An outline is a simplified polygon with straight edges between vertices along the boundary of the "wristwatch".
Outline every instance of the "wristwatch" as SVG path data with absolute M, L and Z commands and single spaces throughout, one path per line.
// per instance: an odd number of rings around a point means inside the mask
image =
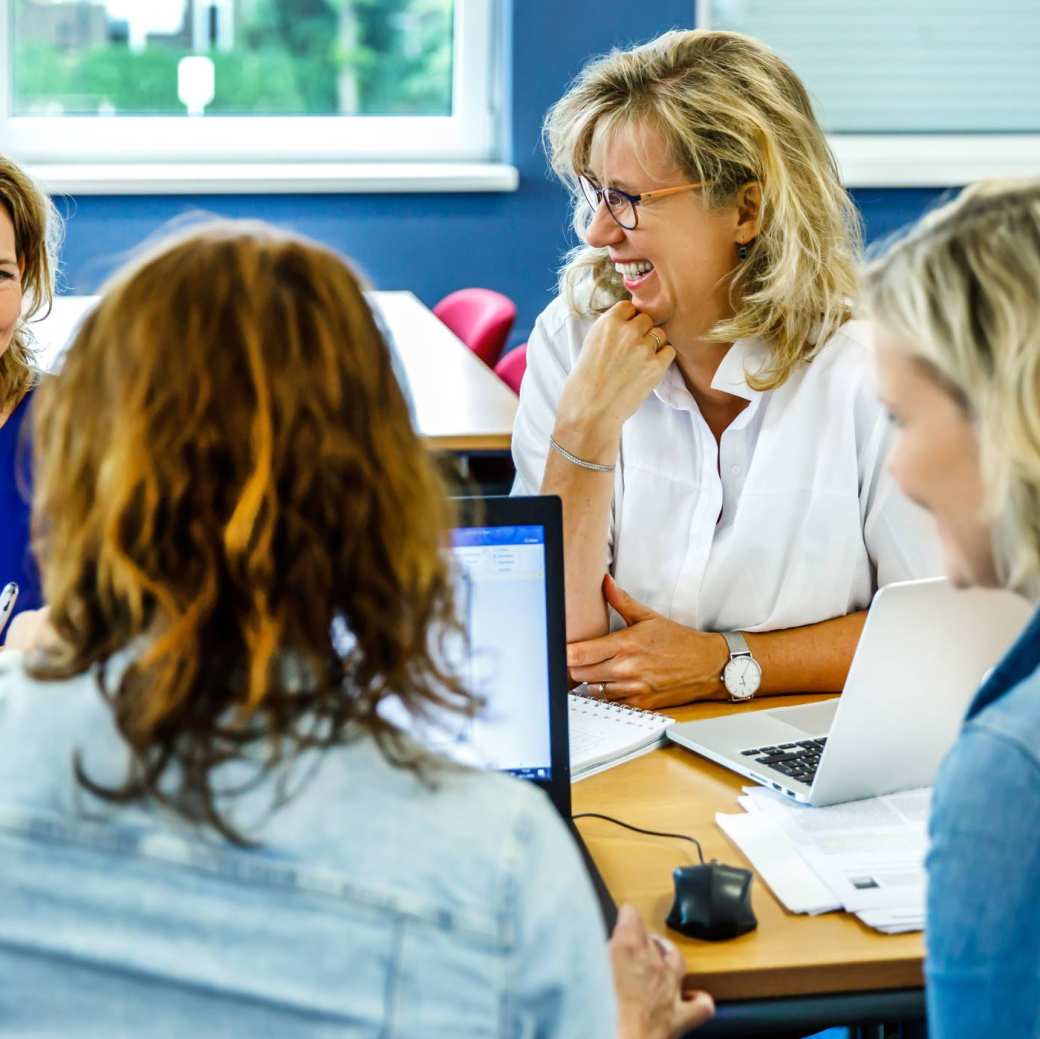
M 722 680 L 732 702 L 741 702 L 751 700 L 760 686 L 762 671 L 760 664 L 753 656 L 744 635 L 739 632 L 722 632 L 730 652 L 730 659 L 726 664 L 722 673 Z

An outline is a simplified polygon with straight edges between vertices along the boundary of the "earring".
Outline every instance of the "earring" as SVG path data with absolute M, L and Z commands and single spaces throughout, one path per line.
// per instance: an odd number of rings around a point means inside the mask
M 748 258 L 750 250 L 748 244 L 741 244 L 738 248 L 738 256 L 740 260 L 745 260 Z

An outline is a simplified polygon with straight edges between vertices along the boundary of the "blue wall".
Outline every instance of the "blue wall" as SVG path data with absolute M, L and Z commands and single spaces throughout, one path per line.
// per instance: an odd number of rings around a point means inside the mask
M 584 0 L 502 0 L 512 24 L 506 57 L 509 159 L 520 171 L 520 189 L 513 193 L 463 194 L 144 196 L 85 196 L 57 201 L 69 219 L 63 257 L 65 292 L 92 293 L 130 251 L 169 220 L 189 211 L 266 219 L 314 237 L 353 257 L 378 288 L 410 288 L 430 306 L 449 291 L 468 285 L 483 285 L 503 291 L 517 302 L 518 316 L 513 342 L 524 340 L 537 314 L 550 299 L 559 259 L 568 244 L 565 194 L 549 177 L 539 141 L 541 118 L 589 56 L 692 23 L 692 0 L 654 0 L 653 5 Z M 856 193 L 872 238 L 912 220 L 938 194 L 933 190 L 865 190 Z

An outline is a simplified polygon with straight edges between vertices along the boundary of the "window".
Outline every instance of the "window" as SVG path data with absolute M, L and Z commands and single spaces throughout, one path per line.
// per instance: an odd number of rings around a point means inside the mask
M 850 185 L 957 185 L 982 176 L 1033 174 L 1040 165 L 1040 5 L 1034 0 L 1003 0 L 989 5 L 970 0 L 873 0 L 869 3 L 836 3 L 831 0 L 703 0 L 697 5 L 702 25 L 747 33 L 765 41 L 788 61 L 806 84 Z
M 488 162 L 496 145 L 492 71 L 494 5 L 485 0 L 25 0 L 0 0 L 0 53 L 8 56 L 11 71 L 0 81 L 0 135 L 7 150 L 29 164 L 96 163 L 336 163 L 408 161 Z

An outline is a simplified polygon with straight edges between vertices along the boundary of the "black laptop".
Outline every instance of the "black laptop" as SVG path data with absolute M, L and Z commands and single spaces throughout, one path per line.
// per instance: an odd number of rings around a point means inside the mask
M 469 669 L 468 684 L 487 699 L 483 716 L 474 721 L 467 738 L 479 752 L 483 763 L 531 782 L 545 791 L 576 840 L 598 897 L 608 933 L 613 929 L 617 909 L 572 819 L 569 753 L 562 517 L 560 499 L 551 496 L 457 498 L 461 524 L 454 530 L 453 549 L 463 584 L 459 598 L 471 646 L 462 667 Z

